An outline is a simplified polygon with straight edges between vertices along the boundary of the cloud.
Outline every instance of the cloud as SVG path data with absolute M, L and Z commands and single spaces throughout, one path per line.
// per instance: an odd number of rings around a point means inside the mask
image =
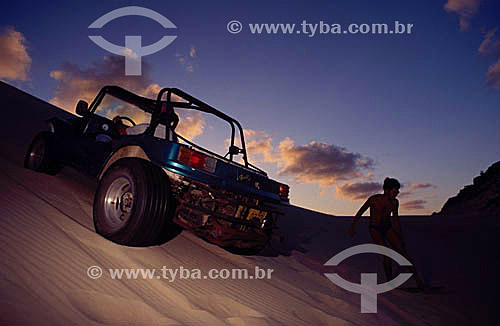
M 314 141 L 305 145 L 296 145 L 293 140 L 288 137 L 281 141 L 275 148 L 272 144 L 272 138 L 266 133 L 262 131 L 246 130 L 245 132 L 247 147 L 247 151 L 251 159 L 262 158 L 264 162 L 272 162 L 276 164 L 279 169 L 279 175 L 290 175 L 295 177 L 297 182 L 302 183 L 318 183 L 322 186 L 329 186 L 337 184 L 340 181 L 346 181 L 354 178 L 363 177 L 366 170 L 372 169 L 374 165 L 374 160 L 357 153 L 350 152 L 344 148 L 336 145 L 319 142 Z
M 487 84 L 491 86 L 500 87 L 500 58 L 495 64 L 491 65 L 488 69 L 487 76 L 486 75 L 487 80 Z
M 175 55 L 177 58 L 177 62 L 178 62 L 183 66 L 186 71 L 190 72 L 194 72 L 195 70 L 197 56 L 197 52 L 195 46 L 191 46 L 187 54 L 177 53 Z
M 417 184 L 412 184 L 408 186 L 408 190 L 407 191 L 403 191 L 399 194 L 399 198 L 405 198 L 413 196 L 416 193 L 413 191 L 417 191 L 423 189 L 433 189 L 437 188 L 437 186 L 433 184 L 429 183 L 419 183 Z
M 498 28 L 496 27 L 486 32 L 486 33 L 482 42 L 479 47 L 478 52 L 479 55 L 488 56 L 495 56 L 495 57 L 500 55 L 500 40 L 496 39 L 496 33 Z
M 102 104 L 101 116 L 104 116 L 111 120 L 117 116 L 125 116 L 131 119 L 137 124 L 149 123 L 150 117 L 146 112 L 138 109 L 136 107 L 125 102 L 122 102 L 118 105 L 112 105 L 117 103 L 113 101 L 106 101 L 106 98 Z M 121 121 L 128 125 L 131 123 L 125 121 Z
M 323 186 L 333 185 L 339 182 L 363 176 L 362 171 L 373 168 L 374 162 L 372 158 L 365 157 L 358 153 L 349 152 L 344 148 L 336 145 L 319 142 L 314 141 L 306 145 L 297 145 L 288 137 L 280 142 L 278 151 L 279 157 L 278 165 L 280 175 L 294 175 L 299 183 L 318 183 Z
M 404 203 L 400 205 L 400 207 L 409 210 L 416 210 L 425 209 L 425 204 L 428 203 L 424 200 L 413 200 Z
M 478 49 L 478 54 L 487 57 L 500 58 L 500 41 L 497 37 L 496 32 L 497 34 L 498 26 L 487 31 L 484 35 L 483 41 L 481 43 Z M 500 89 L 500 59 L 489 67 L 486 76 L 486 81 L 487 85 L 495 87 Z
M 379 192 L 382 188 L 382 184 L 375 182 L 357 182 L 355 183 L 347 183 L 341 186 L 336 187 L 337 192 L 341 198 L 353 200 L 357 200 L 364 199 L 368 197 L 374 193 Z M 422 189 L 435 188 L 438 187 L 430 183 L 422 183 L 420 184 L 413 184 L 408 187 L 408 191 L 404 191 L 399 194 L 399 198 L 405 198 L 410 197 L 414 195 L 414 191 Z
M 193 58 L 196 57 L 196 50 L 192 45 L 189 52 L 189 57 Z
M 175 131 L 179 134 L 185 138 L 192 141 L 193 139 L 202 134 L 204 130 L 205 122 L 203 118 L 201 113 L 197 112 L 189 115 L 187 114 L 180 116 L 180 120 L 178 125 Z
M 29 73 L 32 61 L 32 60 L 27 51 L 26 43 L 26 39 L 20 32 L 16 31 L 13 27 L 9 26 L 0 31 L 0 78 L 4 78 L 8 80 L 16 80 L 25 81 L 29 79 Z
M 408 190 L 411 191 L 421 189 L 432 188 L 436 188 L 438 187 L 430 183 L 422 183 L 420 184 L 413 184 L 408 187 Z
M 402 192 L 397 196 L 400 198 L 405 198 L 413 195 L 413 192 L 408 191 L 404 191 Z
M 272 143 L 272 139 L 266 132 L 257 130 L 248 129 L 244 129 L 245 142 L 248 156 L 249 160 L 255 162 L 262 158 L 264 162 L 276 162 L 277 158 L 274 153 L 274 149 Z M 235 143 L 238 144 L 239 142 L 239 137 L 236 137 Z M 227 139 L 227 144 L 229 145 L 231 139 Z
M 160 85 L 153 83 L 149 77 L 151 68 L 146 61 L 142 60 L 142 75 L 138 76 L 127 76 L 124 74 L 125 68 L 125 60 L 123 56 L 113 56 L 104 58 L 103 62 L 95 62 L 88 68 L 82 68 L 77 65 L 66 62 L 62 65 L 61 69 L 50 72 L 50 76 L 58 82 L 54 97 L 49 101 L 53 104 L 73 113 L 77 102 L 82 99 L 90 103 L 95 97 L 102 87 L 108 85 L 116 85 L 145 97 L 152 98 L 156 98 L 158 93 L 161 89 Z M 203 133 L 204 121 L 201 113 L 188 113 L 180 116 L 180 121 L 176 130 L 186 138 L 192 140 Z M 132 110 L 123 107 L 115 109 L 121 114 L 130 115 L 137 118 L 142 121 Z
M 243 132 L 246 140 L 247 139 L 268 138 L 269 137 L 269 135 L 267 132 L 259 130 L 248 129 L 244 129 Z
M 63 64 L 61 69 L 50 72 L 50 76 L 59 82 L 55 92 L 55 96 L 49 101 L 55 105 L 61 107 L 70 112 L 74 112 L 74 108 L 79 99 L 83 99 L 90 103 L 102 87 L 108 85 L 117 85 L 141 95 L 149 97 L 155 97 L 157 92 L 162 88 L 157 84 L 152 83 L 148 77 L 149 71 L 151 70 L 147 62 L 143 61 L 142 76 L 128 76 L 124 75 L 125 67 L 125 60 L 123 56 L 112 56 L 104 58 L 103 62 L 94 62 L 91 67 L 85 69 L 73 64 L 67 62 Z
M 337 186 L 336 189 L 337 194 L 342 198 L 352 200 L 357 200 L 366 199 L 375 193 L 379 192 L 382 188 L 382 184 L 377 182 L 358 182 L 356 183 L 347 183 L 341 186 Z
M 275 158 L 273 154 L 272 138 L 267 138 L 262 140 L 253 140 L 246 142 L 246 147 L 249 158 L 252 161 L 258 161 L 257 156 L 262 154 L 264 161 L 269 162 L 274 162 Z
M 264 131 L 248 129 L 243 129 L 245 140 L 247 155 L 249 162 L 276 162 L 277 159 L 274 152 L 274 148 L 272 144 L 272 139 L 269 134 Z M 237 130 L 235 137 L 235 145 L 242 148 L 240 140 L 239 133 Z M 238 163 L 243 163 L 242 156 L 238 156 L 234 158 Z M 225 140 L 226 148 L 230 146 L 231 139 L 227 138 Z
M 139 58 L 137 53 L 132 50 L 133 49 L 128 48 L 124 48 L 121 52 L 120 50 L 121 55 L 127 57 L 131 59 L 137 59 Z
M 460 18 L 459 22 L 460 30 L 465 31 L 468 27 L 470 23 L 470 19 L 477 13 L 481 0 L 448 0 L 444 6 L 445 10 L 449 12 L 453 12 L 458 14 Z

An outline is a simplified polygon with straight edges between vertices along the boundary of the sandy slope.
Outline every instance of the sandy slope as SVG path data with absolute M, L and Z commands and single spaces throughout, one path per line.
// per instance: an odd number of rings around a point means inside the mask
M 1 105 L 4 121 L 8 121 L 0 130 L 3 141 L 0 147 L 0 262 L 0 325 L 290 325 L 451 325 L 488 324 L 488 307 L 499 301 L 493 298 L 493 286 L 488 283 L 498 273 L 498 267 L 487 260 L 496 249 L 490 245 L 499 228 L 496 219 L 435 219 L 423 217 L 405 218 L 403 224 L 407 238 L 407 246 L 428 282 L 445 286 L 445 292 L 438 294 L 412 294 L 395 290 L 378 296 L 378 314 L 360 314 L 360 296 L 337 287 L 322 275 L 324 262 L 337 253 L 353 245 L 369 242 L 366 226 L 362 221 L 354 240 L 347 237 L 346 230 L 351 220 L 318 213 L 293 206 L 289 208 L 280 223 L 284 244 L 273 243 L 273 248 L 261 255 L 250 257 L 235 255 L 185 232 L 166 244 L 148 248 L 132 248 L 115 245 L 94 233 L 91 208 L 95 182 L 86 179 L 71 169 L 65 169 L 59 176 L 53 177 L 22 169 L 22 159 L 28 143 L 46 118 L 63 112 L 0 82 L 0 93 L 5 100 Z M 165 265 L 170 268 L 198 268 L 205 272 L 212 268 L 246 268 L 253 270 L 255 266 L 274 269 L 271 280 L 198 280 L 178 279 L 173 282 L 156 279 L 114 280 L 107 274 L 94 281 L 87 276 L 87 268 L 96 264 L 104 270 L 111 268 L 153 268 L 159 270 Z M 347 279 L 359 282 L 361 272 L 379 272 L 382 283 L 380 258 L 374 255 L 360 255 L 349 259 L 334 270 Z

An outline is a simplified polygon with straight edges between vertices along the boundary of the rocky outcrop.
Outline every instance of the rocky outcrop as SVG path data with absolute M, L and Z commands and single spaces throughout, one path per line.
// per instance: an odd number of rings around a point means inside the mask
M 481 174 L 473 179 L 473 184 L 465 186 L 458 194 L 457 196 L 449 198 L 439 213 L 440 214 L 447 215 L 500 216 L 500 160 L 488 168 L 486 172 L 481 172 Z

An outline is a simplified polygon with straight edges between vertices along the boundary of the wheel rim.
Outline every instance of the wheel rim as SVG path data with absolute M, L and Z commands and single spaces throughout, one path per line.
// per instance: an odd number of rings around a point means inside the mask
M 29 159 L 31 166 L 33 169 L 37 169 L 41 166 L 43 159 L 45 155 L 45 141 L 42 139 L 38 140 L 33 146 L 32 150 L 31 150 Z
M 134 204 L 134 195 L 130 181 L 124 177 L 119 177 L 112 182 L 106 192 L 104 200 L 104 213 L 106 222 L 113 232 L 124 226 L 131 215 Z

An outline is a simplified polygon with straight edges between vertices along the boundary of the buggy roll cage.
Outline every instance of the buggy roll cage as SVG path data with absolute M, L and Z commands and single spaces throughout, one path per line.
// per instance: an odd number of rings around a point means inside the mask
M 106 94 L 109 94 L 130 103 L 151 114 L 152 116 L 149 128 L 144 132 L 148 134 L 154 134 L 154 131 L 160 122 L 166 122 L 165 125 L 170 128 L 175 135 L 191 146 L 215 156 L 223 160 L 229 161 L 234 164 L 240 164 L 232 160 L 233 156 L 241 153 L 243 156 L 244 166 L 266 176 L 266 172 L 248 162 L 243 130 L 242 126 L 238 121 L 222 112 L 177 88 L 163 88 L 159 92 L 156 100 L 151 99 L 137 95 L 129 91 L 117 86 L 104 86 L 90 105 L 90 111 L 94 112 Z M 196 110 L 214 115 L 224 120 L 230 124 L 231 128 L 231 144 L 229 150 L 229 159 L 193 143 L 175 132 L 175 128 L 178 122 L 178 118 L 173 109 L 180 108 Z M 241 141 L 242 148 L 240 149 L 234 145 L 235 139 L 235 125 L 238 127 Z M 172 94 L 186 102 L 173 101 Z M 166 92 L 166 101 L 161 100 Z
M 267 173 L 248 162 L 243 130 L 242 126 L 238 121 L 222 112 L 194 97 L 177 88 L 162 88 L 158 94 L 156 102 L 157 104 L 157 111 L 161 111 L 162 99 L 163 96 L 166 92 L 166 102 L 167 110 L 172 110 L 176 107 L 180 108 L 196 110 L 215 115 L 229 123 L 231 127 L 231 143 L 228 154 L 229 154 L 229 161 L 235 163 L 233 160 L 233 155 L 241 153 L 243 156 L 243 160 L 246 168 L 250 168 L 255 170 L 258 172 L 267 176 Z M 200 146 L 195 144 L 179 135 L 173 130 L 175 127 L 171 129 L 175 134 L 185 142 L 194 147 L 200 149 L 227 161 L 227 159 Z M 234 144 L 235 138 L 235 125 L 238 127 L 241 141 L 242 148 L 238 149 Z M 173 101 L 172 94 L 186 101 L 184 102 Z

